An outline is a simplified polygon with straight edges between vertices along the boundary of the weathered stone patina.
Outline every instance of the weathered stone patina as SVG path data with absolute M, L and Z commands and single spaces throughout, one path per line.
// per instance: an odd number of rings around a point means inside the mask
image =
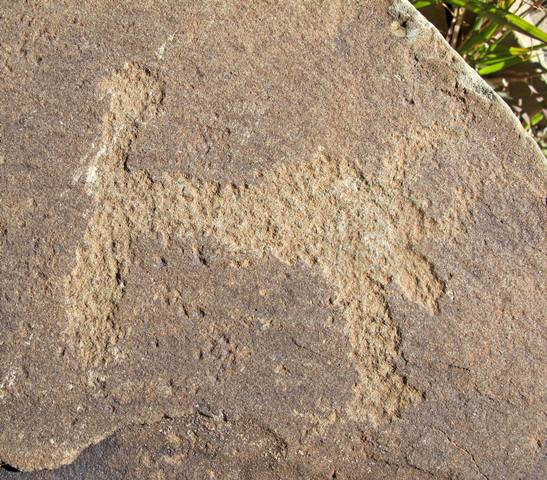
M 406 1 L 226 2 L 68 0 L 61 2 L 0 2 L 0 446 L 1 478 L 135 478 L 540 479 L 545 475 L 545 199 L 545 160 L 505 105 Z

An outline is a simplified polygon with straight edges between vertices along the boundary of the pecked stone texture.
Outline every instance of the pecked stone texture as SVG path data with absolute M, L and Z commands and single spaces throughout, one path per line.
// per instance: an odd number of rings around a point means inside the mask
M 0 464 L 0 478 L 175 478 L 476 479 L 543 478 L 545 474 L 545 266 L 545 165 L 543 157 L 503 104 L 405 1 L 231 2 L 95 2 L 0 2 L 0 105 Z

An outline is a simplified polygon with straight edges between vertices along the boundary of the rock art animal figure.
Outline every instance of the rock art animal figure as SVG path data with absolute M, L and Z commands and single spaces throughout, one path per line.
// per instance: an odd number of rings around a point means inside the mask
M 400 192 L 404 176 L 404 152 L 392 152 L 385 162 L 385 174 L 368 179 L 361 162 L 353 159 L 337 158 L 319 147 L 308 160 L 272 166 L 256 185 L 224 185 L 191 177 L 182 173 L 166 174 L 154 181 L 145 171 L 127 171 L 126 162 L 130 147 L 141 127 L 156 114 L 163 97 L 162 86 L 157 75 L 136 64 L 127 64 L 102 85 L 110 93 L 110 111 L 103 117 L 101 145 L 87 171 L 87 180 L 96 204 L 82 243 L 76 254 L 75 266 L 65 281 L 69 337 L 79 351 L 84 365 L 106 364 L 116 360 L 122 332 L 116 322 L 116 314 L 134 258 L 132 246 L 136 237 L 157 233 L 167 240 L 176 236 L 192 240 L 200 236 L 211 237 L 225 246 L 228 253 L 259 257 L 270 256 L 290 265 L 304 264 L 320 272 L 338 290 L 334 302 L 343 312 L 352 349 L 349 355 L 358 373 L 351 408 L 354 415 L 375 421 L 396 416 L 403 406 L 421 397 L 394 369 L 400 340 L 398 330 L 391 319 L 384 292 L 386 286 L 394 280 L 409 299 L 435 314 L 443 287 L 430 262 L 414 249 L 421 239 L 447 227 L 427 217 L 412 201 Z

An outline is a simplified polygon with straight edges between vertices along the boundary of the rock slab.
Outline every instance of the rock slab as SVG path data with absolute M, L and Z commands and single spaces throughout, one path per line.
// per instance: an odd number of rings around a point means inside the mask
M 66 0 L 62 2 L 0 1 L 0 208 L 0 479 L 114 478 L 539 479 L 545 476 L 546 327 L 545 322 L 545 160 L 506 106 L 406 1 L 226 2 Z

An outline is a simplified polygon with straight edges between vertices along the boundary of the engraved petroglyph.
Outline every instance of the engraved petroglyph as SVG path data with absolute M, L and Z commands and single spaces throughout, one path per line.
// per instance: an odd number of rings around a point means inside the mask
M 350 357 L 359 375 L 352 404 L 348 406 L 353 417 L 377 420 L 395 417 L 404 406 L 421 397 L 394 369 L 400 341 L 398 330 L 390 316 L 384 290 L 391 281 L 396 282 L 408 298 L 435 314 L 444 288 L 430 262 L 414 248 L 423 238 L 447 230 L 442 221 L 431 220 L 402 192 L 406 162 L 431 139 L 407 139 L 386 155 L 384 174 L 369 178 L 359 161 L 334 156 L 320 148 L 305 161 L 277 165 L 265 173 L 257 186 L 226 184 L 199 180 L 183 173 L 170 173 L 154 180 L 144 171 L 126 171 L 125 164 L 129 149 L 139 127 L 155 114 L 162 99 L 162 86 L 156 75 L 135 64 L 127 64 L 103 85 L 111 95 L 110 112 L 103 117 L 101 146 L 88 170 L 89 187 L 95 198 L 96 207 L 88 226 L 82 246 L 77 250 L 75 267 L 66 279 L 65 291 L 68 304 L 69 336 L 76 343 L 85 365 L 109 364 L 119 353 L 117 345 L 122 332 L 115 322 L 116 313 L 133 260 L 132 242 L 136 236 L 157 233 L 166 241 L 177 236 L 192 239 L 208 235 L 225 245 L 229 252 L 240 255 L 270 256 L 290 265 L 304 264 L 319 271 L 338 290 L 334 302 L 343 312 L 352 349 Z
M 152 181 L 142 172 L 131 176 L 125 169 L 127 152 L 137 133 L 137 127 L 155 113 L 162 98 L 161 85 L 154 75 L 134 64 L 129 64 L 101 86 L 110 94 L 110 111 L 103 116 L 101 146 L 88 169 L 86 180 L 96 200 L 97 207 L 89 223 L 84 240 L 84 246 L 76 251 L 76 266 L 65 281 L 65 291 L 68 302 L 68 314 L 70 321 L 68 333 L 75 337 L 86 363 L 95 362 L 106 355 L 108 349 L 113 354 L 120 334 L 113 320 L 116 308 L 123 294 L 123 279 L 127 277 L 131 260 L 131 236 L 142 230 L 143 210 L 132 213 L 140 191 L 148 191 Z

